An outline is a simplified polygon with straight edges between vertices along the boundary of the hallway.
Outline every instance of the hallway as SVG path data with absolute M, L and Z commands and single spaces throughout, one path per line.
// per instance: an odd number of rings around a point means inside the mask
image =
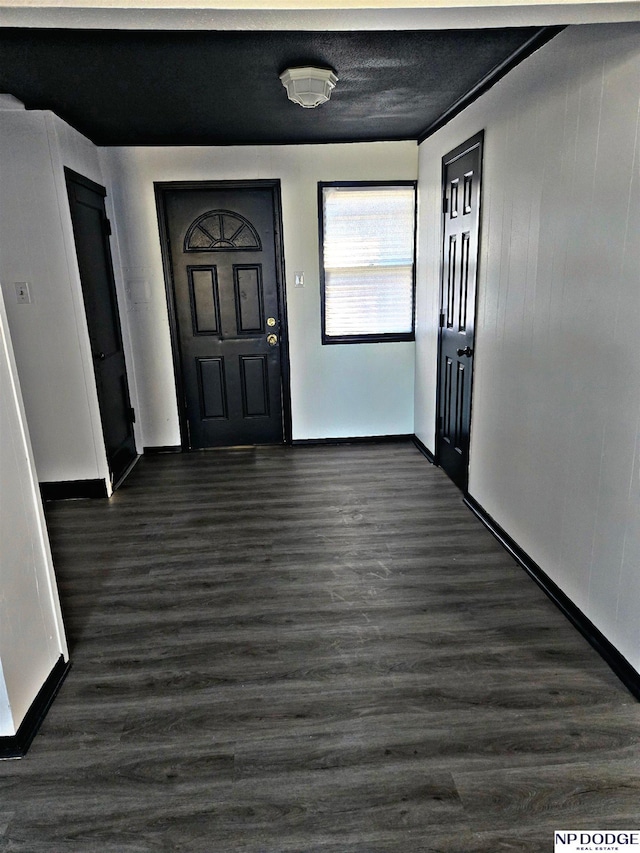
M 47 504 L 47 516 L 73 666 L 25 760 L 0 764 L 0 852 L 40 853 L 416 853 L 420 851 L 543 853 L 552 850 L 554 828 L 632 829 L 640 825 L 640 706 L 565 618 L 463 505 L 459 491 L 409 443 L 250 448 L 143 458 L 113 499 Z

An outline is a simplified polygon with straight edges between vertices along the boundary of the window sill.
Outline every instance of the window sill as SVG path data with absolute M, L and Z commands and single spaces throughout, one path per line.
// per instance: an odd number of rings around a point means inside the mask
M 415 335 L 413 331 L 408 333 L 384 334 L 352 335 L 332 336 L 322 334 L 322 344 L 326 345 L 361 344 L 403 342 L 411 342 L 415 340 Z

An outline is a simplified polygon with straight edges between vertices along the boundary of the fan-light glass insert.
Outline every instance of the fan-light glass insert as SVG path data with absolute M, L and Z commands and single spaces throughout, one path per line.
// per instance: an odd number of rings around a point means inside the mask
M 408 186 L 373 186 L 369 187 L 323 187 L 323 250 L 325 293 L 325 334 L 330 337 L 411 333 L 413 329 L 413 292 L 415 189 Z
M 280 79 L 287 92 L 288 99 L 305 108 L 314 108 L 328 101 L 338 78 L 332 70 L 308 66 L 295 68 L 288 68 L 280 75 Z

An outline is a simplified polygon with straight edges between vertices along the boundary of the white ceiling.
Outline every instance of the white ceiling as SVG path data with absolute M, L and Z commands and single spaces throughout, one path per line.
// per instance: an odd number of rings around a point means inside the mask
M 395 0 L 225 0 L 103 0 L 0 0 L 0 27 L 46 27 L 69 28 L 255 30 L 391 30 L 442 29 L 608 23 L 640 20 L 640 0 L 557 0 L 553 3 L 542 0 L 400 0 L 401 5 Z

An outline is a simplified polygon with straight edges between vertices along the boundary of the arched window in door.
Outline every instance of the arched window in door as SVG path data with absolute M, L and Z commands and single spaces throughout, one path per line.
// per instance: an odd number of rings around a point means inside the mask
M 262 247 L 257 231 L 254 227 L 246 218 L 235 212 L 226 210 L 212 210 L 201 215 L 190 225 L 185 236 L 184 247 L 185 252 L 247 251 L 260 251 Z

